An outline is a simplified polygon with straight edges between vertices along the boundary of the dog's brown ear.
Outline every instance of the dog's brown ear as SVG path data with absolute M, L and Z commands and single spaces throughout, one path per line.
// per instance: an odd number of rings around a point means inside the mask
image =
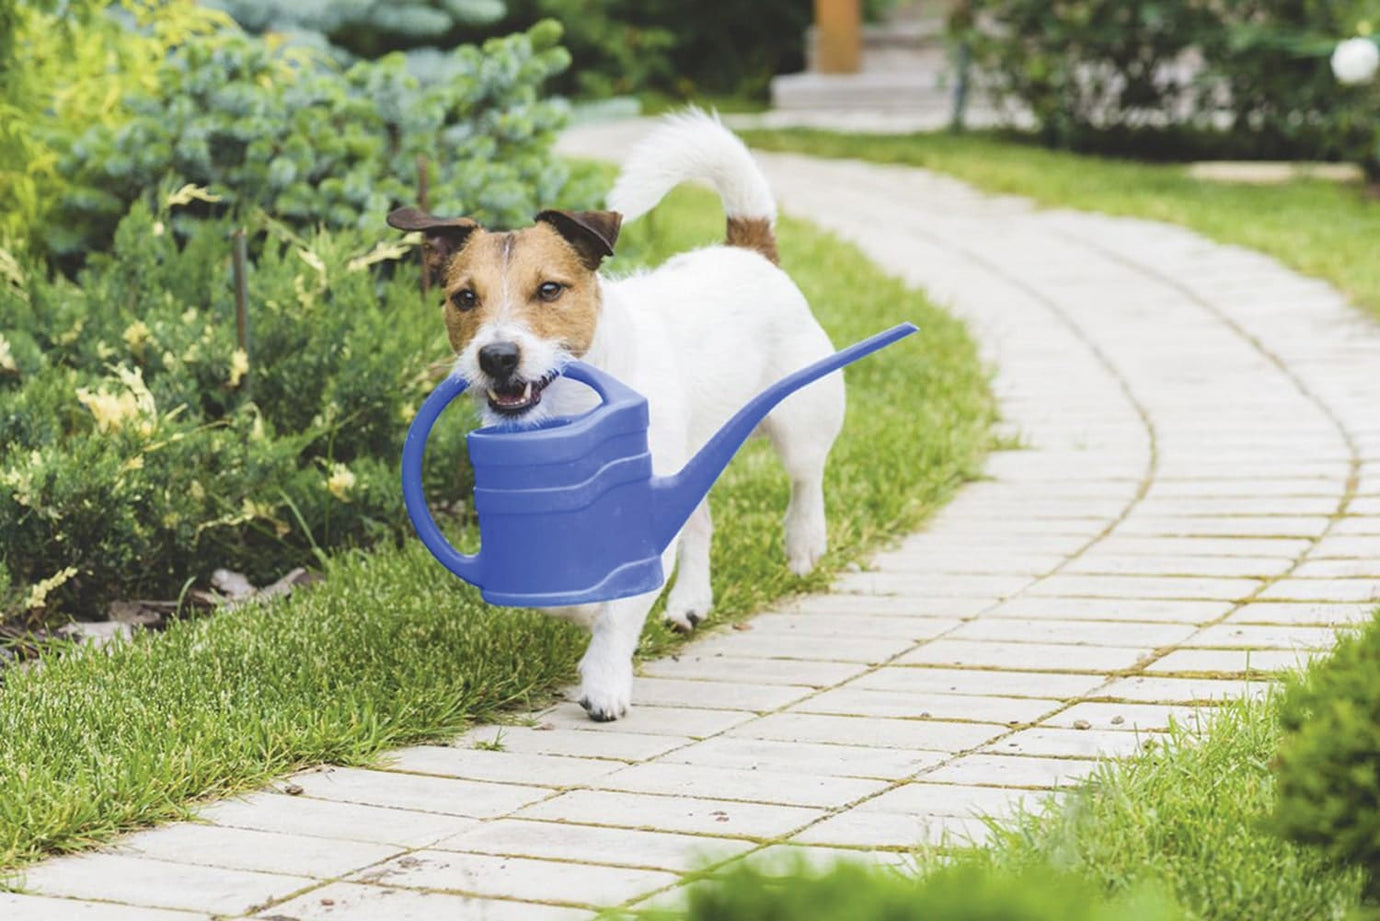
M 443 284 L 445 269 L 451 259 L 464 245 L 469 236 L 481 226 L 470 218 L 439 218 L 413 207 L 403 207 L 393 211 L 386 218 L 387 223 L 396 229 L 407 231 L 421 231 L 425 244 L 424 265 L 432 284 Z
M 535 221 L 547 223 L 576 249 L 585 265 L 591 270 L 597 269 L 603 258 L 612 255 L 621 228 L 622 214 L 611 211 L 586 211 L 574 212 L 554 209 L 543 211 L 536 215 Z

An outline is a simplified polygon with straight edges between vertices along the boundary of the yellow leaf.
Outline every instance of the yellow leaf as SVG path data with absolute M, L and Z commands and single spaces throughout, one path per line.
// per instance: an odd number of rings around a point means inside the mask
M 165 203 L 168 208 L 190 204 L 193 201 L 202 201 L 212 203 L 222 201 L 221 196 L 212 193 L 207 189 L 192 183 L 188 183 L 168 197 Z
M 299 248 L 297 252 L 300 258 L 309 266 L 325 279 L 327 272 L 325 263 L 317 254 L 310 250 L 305 248 Z
M 366 269 L 370 266 L 383 261 L 400 259 L 408 254 L 412 250 L 412 245 L 405 241 L 380 242 L 369 252 L 353 258 L 347 264 L 347 271 L 352 273 Z

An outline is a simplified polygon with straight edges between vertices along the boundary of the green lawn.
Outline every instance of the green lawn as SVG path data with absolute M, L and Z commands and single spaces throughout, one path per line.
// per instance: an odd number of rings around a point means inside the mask
M 572 677 L 584 640 L 574 629 L 536 613 L 486 608 L 473 590 L 446 575 L 415 542 L 403 548 L 341 555 L 330 562 L 325 583 L 271 607 L 253 607 L 171 627 L 107 651 L 81 650 L 49 657 L 41 670 L 8 671 L 0 695 L 0 869 L 14 869 L 47 854 L 84 848 L 124 830 L 183 816 L 196 801 L 255 786 L 294 768 L 319 762 L 365 764 L 391 746 L 449 735 L 509 708 L 541 703 Z M 906 319 L 919 323 L 923 334 L 848 369 L 850 414 L 827 475 L 833 545 L 825 569 L 834 570 L 890 536 L 910 530 L 974 472 L 987 444 L 993 406 L 973 344 L 960 324 L 873 267 L 857 251 L 800 222 L 786 221 L 780 232 L 783 259 L 839 345 Z M 752 444 L 740 456 L 714 494 L 716 619 L 737 618 L 784 594 L 824 587 L 828 573 L 798 580 L 785 569 L 779 529 L 789 485 L 764 444 Z M 723 217 L 715 197 L 688 189 L 672 197 L 651 219 L 629 227 L 612 268 L 622 270 L 722 237 Z M 644 655 L 662 651 L 679 641 L 657 623 L 645 636 Z
M 778 131 L 744 131 L 743 136 L 757 148 L 919 166 L 947 173 L 989 192 L 1026 196 L 1046 205 L 1168 221 L 1189 227 L 1213 239 L 1261 250 L 1303 273 L 1328 280 L 1362 306 L 1380 315 L 1380 203 L 1359 186 L 1303 179 L 1276 186 L 1219 183 L 1190 179 L 1184 166 L 1136 163 L 1053 151 L 985 134 L 957 135 L 938 133 L 901 136 L 862 136 L 798 129 Z
M 1029 814 L 1010 825 L 998 825 L 989 846 L 962 853 L 956 862 L 1003 874 L 1051 868 L 1072 872 L 1115 894 L 1149 888 L 1169 893 L 1185 918 L 1209 920 L 1339 918 L 1361 902 L 1361 875 L 1329 866 L 1318 851 L 1288 843 L 1267 824 L 1274 802 L 1275 781 L 1270 766 L 1280 739 L 1278 695 L 1259 701 L 1238 701 L 1225 705 L 1203 726 L 1180 726 L 1159 747 L 1137 758 L 1104 766 L 1080 795 L 1046 814 Z

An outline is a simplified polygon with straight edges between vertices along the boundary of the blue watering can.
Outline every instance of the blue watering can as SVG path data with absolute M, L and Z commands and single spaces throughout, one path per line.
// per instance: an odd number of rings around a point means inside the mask
M 402 462 L 402 484 L 407 511 L 422 542 L 447 569 L 480 588 L 484 600 L 495 605 L 530 607 L 565 606 L 616 599 L 656 590 L 664 583 L 661 555 L 745 440 L 778 402 L 811 382 L 917 331 L 917 326 L 906 322 L 792 373 L 753 398 L 728 421 L 676 475 L 654 476 L 647 438 L 649 418 L 647 399 L 610 375 L 580 361 L 568 362 L 560 374 L 588 385 L 602 398 L 602 404 L 579 416 L 553 418 L 534 428 L 486 427 L 470 432 L 466 441 L 475 476 L 474 505 L 479 521 L 482 548 L 475 556 L 459 553 L 441 534 L 424 500 L 421 468 L 426 443 L 441 412 L 468 387 L 459 375 L 448 376 L 423 403 L 406 436 Z

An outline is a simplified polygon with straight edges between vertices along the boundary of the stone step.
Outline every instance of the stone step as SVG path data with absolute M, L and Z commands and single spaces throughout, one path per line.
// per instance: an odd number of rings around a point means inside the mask
M 953 93 L 951 80 L 944 73 L 926 72 L 885 71 L 850 74 L 820 74 L 810 72 L 778 76 L 771 81 L 772 107 L 782 110 L 867 109 L 888 111 L 901 110 L 951 111 Z

